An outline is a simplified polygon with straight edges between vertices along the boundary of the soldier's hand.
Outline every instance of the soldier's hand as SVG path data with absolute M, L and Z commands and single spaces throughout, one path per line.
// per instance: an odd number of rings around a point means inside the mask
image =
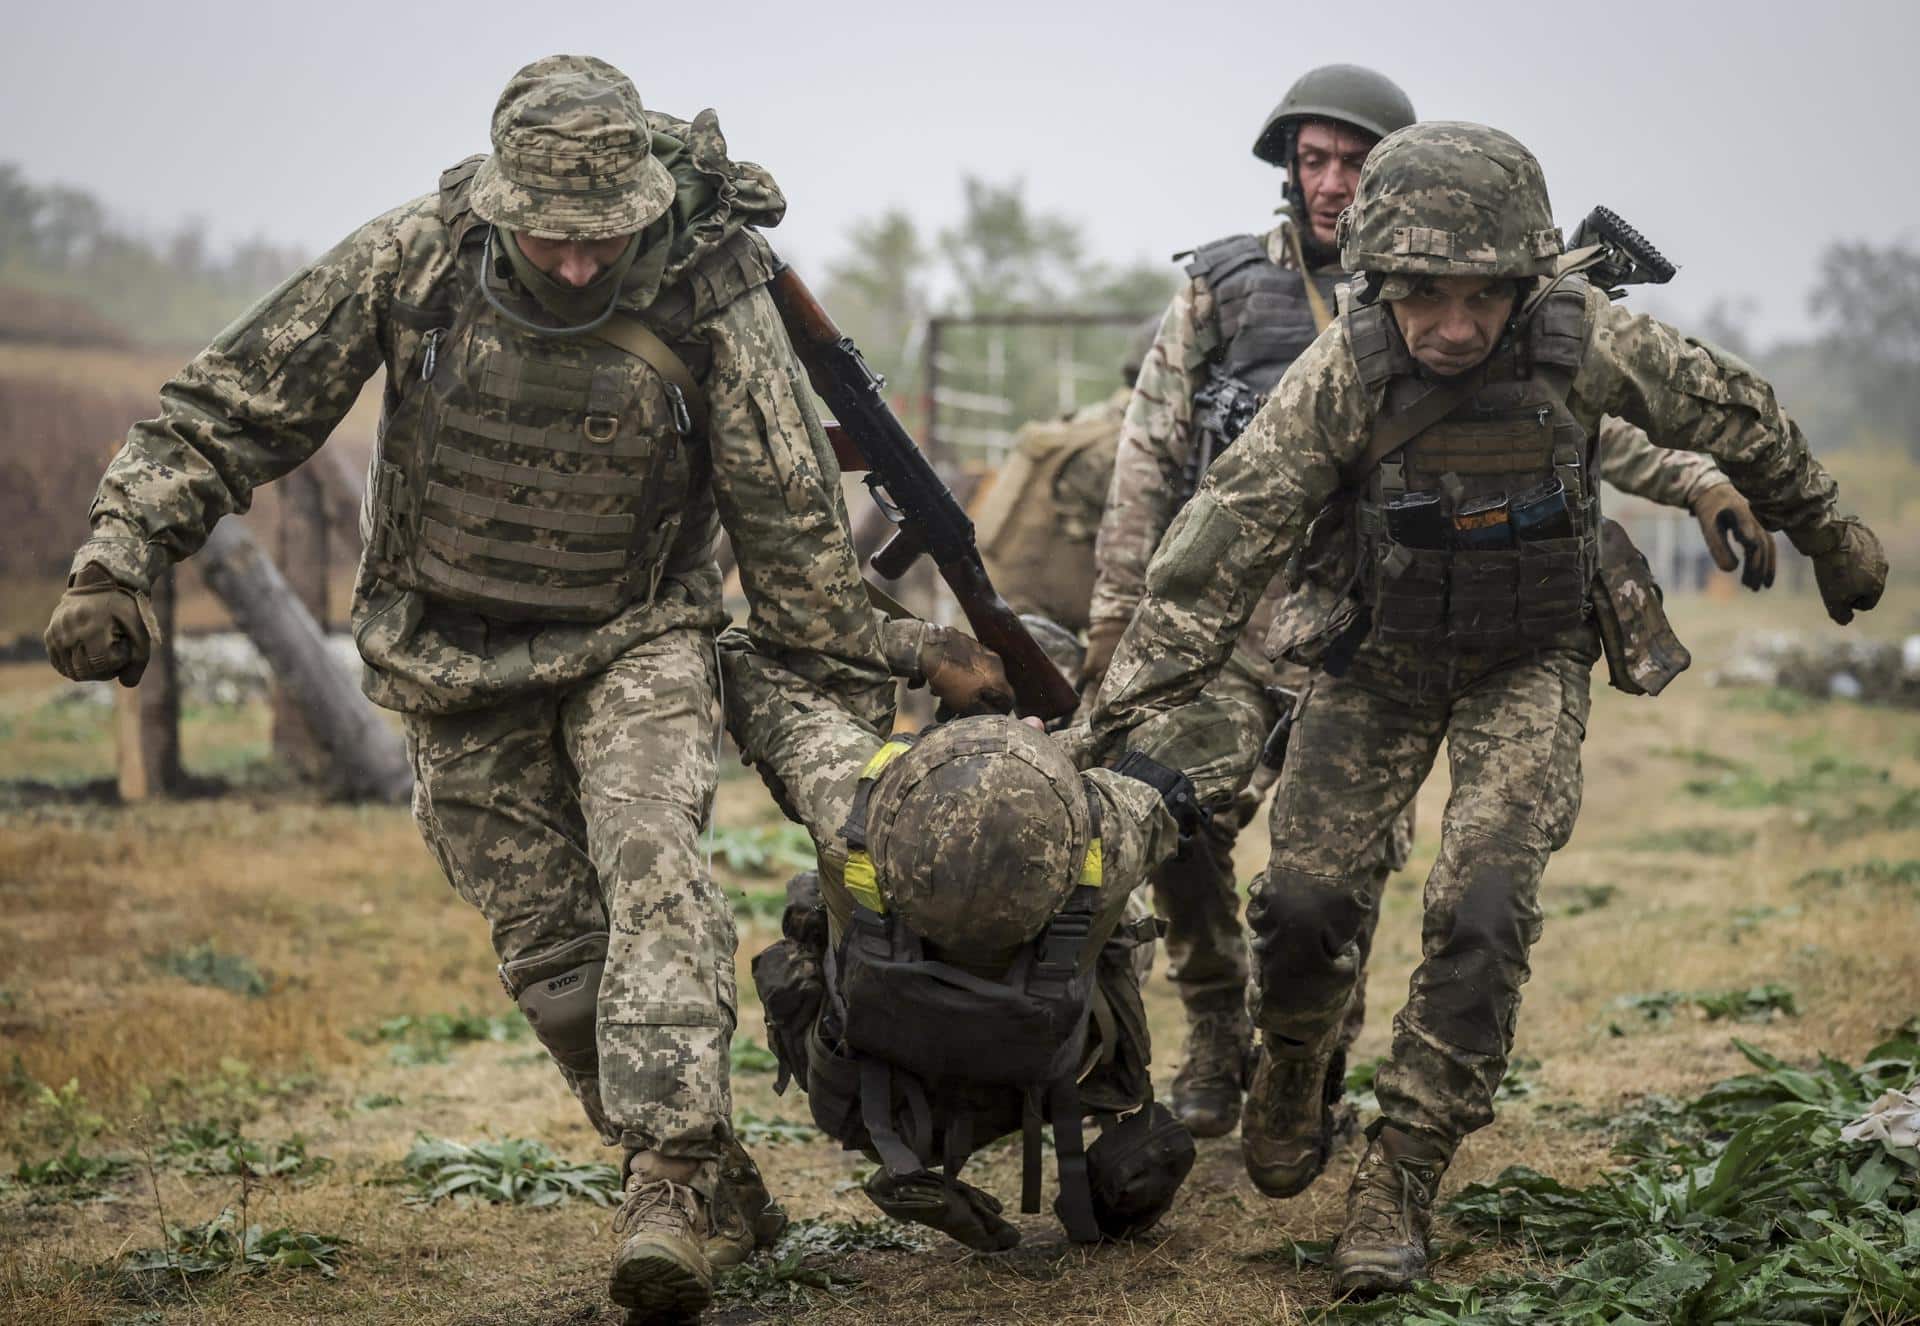
M 1855 611 L 1870 611 L 1880 599 L 1888 572 L 1888 564 L 1879 540 L 1865 524 L 1856 518 L 1849 517 L 1835 522 L 1831 544 L 1813 555 L 1816 583 L 1830 617 L 1840 625 L 1850 622 Z
M 117 678 L 124 687 L 136 686 L 143 674 L 151 653 L 150 611 L 136 593 L 115 583 L 103 568 L 90 563 L 77 574 L 55 608 L 43 638 L 49 660 L 58 672 L 73 681 L 93 681 Z
M 1081 672 L 1080 689 L 1083 696 L 1090 697 L 1098 692 L 1127 625 L 1126 621 L 1106 620 L 1094 624 L 1089 628 L 1087 646 Z
M 920 670 L 930 691 L 946 707 L 961 715 L 1010 712 L 1013 704 L 1013 691 L 999 656 L 962 631 L 929 624 L 920 649 Z
M 1722 571 L 1735 571 L 1741 564 L 1729 540 L 1730 535 L 1747 553 L 1741 582 L 1753 592 L 1772 587 L 1775 578 L 1776 551 L 1772 535 L 1762 527 L 1747 501 L 1731 483 L 1723 483 L 1708 489 L 1694 500 L 1692 507 L 1711 557 Z

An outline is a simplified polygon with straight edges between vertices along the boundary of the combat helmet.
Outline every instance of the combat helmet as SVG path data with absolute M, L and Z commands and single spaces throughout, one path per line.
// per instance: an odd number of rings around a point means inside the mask
M 1297 79 L 1267 118 L 1251 149 L 1256 157 L 1275 166 L 1291 166 L 1298 125 L 1308 120 L 1332 120 L 1356 127 L 1380 139 L 1414 123 L 1417 117 L 1409 97 L 1397 84 L 1374 70 L 1351 64 L 1331 64 L 1312 69 Z
M 1342 264 L 1348 271 L 1365 272 L 1385 299 L 1404 297 L 1412 283 L 1393 277 L 1444 276 L 1528 278 L 1551 273 L 1564 244 L 1555 225 L 1542 169 L 1533 154 L 1512 136 L 1483 125 L 1432 120 L 1391 133 L 1372 150 L 1362 171 L 1354 201 L 1342 215 L 1338 231 Z
M 931 730 L 910 745 L 891 744 L 880 753 L 896 752 L 873 777 L 866 808 L 865 843 L 875 888 L 888 909 L 924 940 L 961 961 L 1005 953 L 1034 938 L 1081 881 L 1093 836 L 1088 794 L 1073 763 L 1050 737 L 1012 718 L 990 715 L 956 720 Z M 848 886 L 858 899 L 860 891 L 850 864 Z

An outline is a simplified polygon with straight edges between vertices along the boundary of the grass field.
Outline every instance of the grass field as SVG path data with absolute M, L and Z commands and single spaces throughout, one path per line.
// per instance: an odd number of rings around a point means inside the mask
M 528 1137 L 581 1165 L 606 1158 L 497 986 L 481 921 L 447 889 L 403 810 L 317 805 L 270 790 L 263 711 L 194 710 L 185 721 L 188 765 L 239 780 L 222 798 L 124 808 L 47 792 L 111 773 L 110 710 L 53 702 L 63 684 L 38 664 L 0 670 L 0 867 L 0 1142 L 12 1180 L 0 1193 L 0 1318 L 8 1321 L 582 1323 L 616 1320 L 602 1303 L 607 1213 L 583 1200 L 548 1207 L 410 1202 L 403 1161 L 419 1133 L 466 1142 Z M 1735 1034 L 1790 1060 L 1858 1056 L 1920 1001 L 1920 714 L 1708 687 L 1706 676 L 1746 624 L 1830 630 L 1811 597 L 1676 602 L 1696 668 L 1656 702 L 1598 689 L 1586 750 L 1586 805 L 1572 845 L 1553 862 L 1544 885 L 1549 916 L 1518 1030 L 1523 1065 L 1496 1124 L 1466 1144 L 1446 1191 L 1521 1162 L 1566 1180 L 1586 1180 L 1611 1165 L 1605 1133 L 1579 1121 L 1618 1113 L 1648 1092 L 1682 1096 L 1741 1069 Z M 1296 1265 L 1295 1242 L 1332 1236 L 1353 1153 L 1299 1200 L 1263 1201 L 1240 1174 L 1237 1138 L 1208 1143 L 1173 1213 L 1135 1244 L 1071 1248 L 1049 1216 L 1019 1218 L 1027 1243 L 1003 1257 L 976 1257 L 951 1244 L 892 1250 L 870 1230 L 837 1232 L 852 1249 L 816 1263 L 811 1279 L 840 1281 L 838 1294 L 762 1274 L 736 1283 L 721 1320 L 1125 1322 L 1313 1321 L 1330 1302 L 1323 1271 Z M 794 1215 L 849 1223 L 874 1215 L 852 1185 L 865 1166 L 803 1130 L 804 1100 L 776 1098 L 749 1045 L 763 1036 L 745 961 L 777 932 L 777 893 L 792 843 L 751 776 L 722 783 L 718 872 L 742 892 L 739 1116 L 772 1185 Z M 1361 1058 L 1380 1054 L 1418 949 L 1418 895 L 1445 789 L 1438 777 L 1423 794 L 1415 864 L 1390 887 L 1376 951 Z M 256 1273 L 182 1276 L 138 1270 L 138 1254 L 228 1211 L 259 1228 Z M 1460 1241 L 1443 1220 L 1437 1277 L 1457 1281 L 1540 1262 L 1532 1253 Z M 1163 1086 L 1177 1064 L 1180 1012 L 1158 975 L 1148 987 Z M 1920 595 L 1899 582 L 1862 630 L 1889 637 L 1915 628 Z M 1010 1200 L 1018 1189 L 1014 1151 L 989 1152 L 978 1179 Z M 1751 991 L 1716 1020 L 1687 997 Z M 1242 876 L 1259 868 L 1265 845 L 1255 833 L 1242 845 Z M 754 1306 L 753 1292 L 794 1301 Z

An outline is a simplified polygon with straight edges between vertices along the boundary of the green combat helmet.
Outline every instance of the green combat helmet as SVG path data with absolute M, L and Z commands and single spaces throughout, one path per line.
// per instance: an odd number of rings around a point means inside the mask
M 491 127 L 493 154 L 477 169 L 471 201 L 476 216 L 498 227 L 552 240 L 596 241 L 637 233 L 666 212 L 676 196 L 673 175 L 654 154 L 638 93 L 628 78 L 606 62 L 588 56 L 549 56 L 524 67 L 510 80 L 496 104 Z
M 1295 81 L 1266 120 L 1251 150 L 1257 158 L 1283 168 L 1292 165 L 1294 139 L 1300 124 L 1310 120 L 1330 120 L 1354 126 L 1380 139 L 1414 123 L 1417 117 L 1408 95 L 1394 82 L 1374 70 L 1351 64 L 1331 64 L 1310 70 Z
M 1373 149 L 1362 171 L 1355 200 L 1342 216 L 1338 233 L 1343 267 L 1380 282 L 1379 297 L 1393 300 L 1410 293 L 1413 275 L 1527 278 L 1549 274 L 1564 246 L 1554 221 L 1542 170 L 1533 154 L 1509 134 L 1476 123 L 1436 121 L 1417 124 L 1389 135 Z
M 1092 833 L 1086 792 L 1077 769 L 1053 740 L 1021 722 L 1000 715 L 957 720 L 928 732 L 889 763 L 874 782 L 867 812 L 867 848 L 879 887 L 892 911 L 914 932 L 955 960 L 989 962 L 1030 940 L 1057 911 L 1079 881 Z

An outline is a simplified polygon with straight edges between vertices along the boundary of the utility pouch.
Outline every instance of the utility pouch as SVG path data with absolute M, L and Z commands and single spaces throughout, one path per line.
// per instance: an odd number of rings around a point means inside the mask
M 1378 580 L 1372 616 L 1375 637 L 1385 644 L 1433 644 L 1444 638 L 1447 630 L 1447 597 L 1449 564 L 1455 560 L 1451 552 L 1394 545 L 1375 571 Z
M 826 990 L 819 958 L 794 938 L 783 938 L 756 955 L 751 964 L 752 978 L 762 1004 L 768 1045 L 780 1063 L 774 1091 L 782 1095 L 789 1079 L 798 1079 L 805 1091 L 808 1078 L 807 1040 L 818 1018 Z
M 1567 538 L 1525 540 L 1518 546 L 1519 568 L 1517 611 L 1520 634 L 1528 640 L 1542 640 L 1579 626 L 1585 620 L 1587 604 L 1584 569 L 1583 539 Z
M 1673 678 L 1690 666 L 1692 656 L 1676 636 L 1664 612 L 1661 594 L 1645 558 L 1616 520 L 1602 519 L 1595 615 L 1608 665 L 1610 685 L 1629 694 L 1657 695 Z

